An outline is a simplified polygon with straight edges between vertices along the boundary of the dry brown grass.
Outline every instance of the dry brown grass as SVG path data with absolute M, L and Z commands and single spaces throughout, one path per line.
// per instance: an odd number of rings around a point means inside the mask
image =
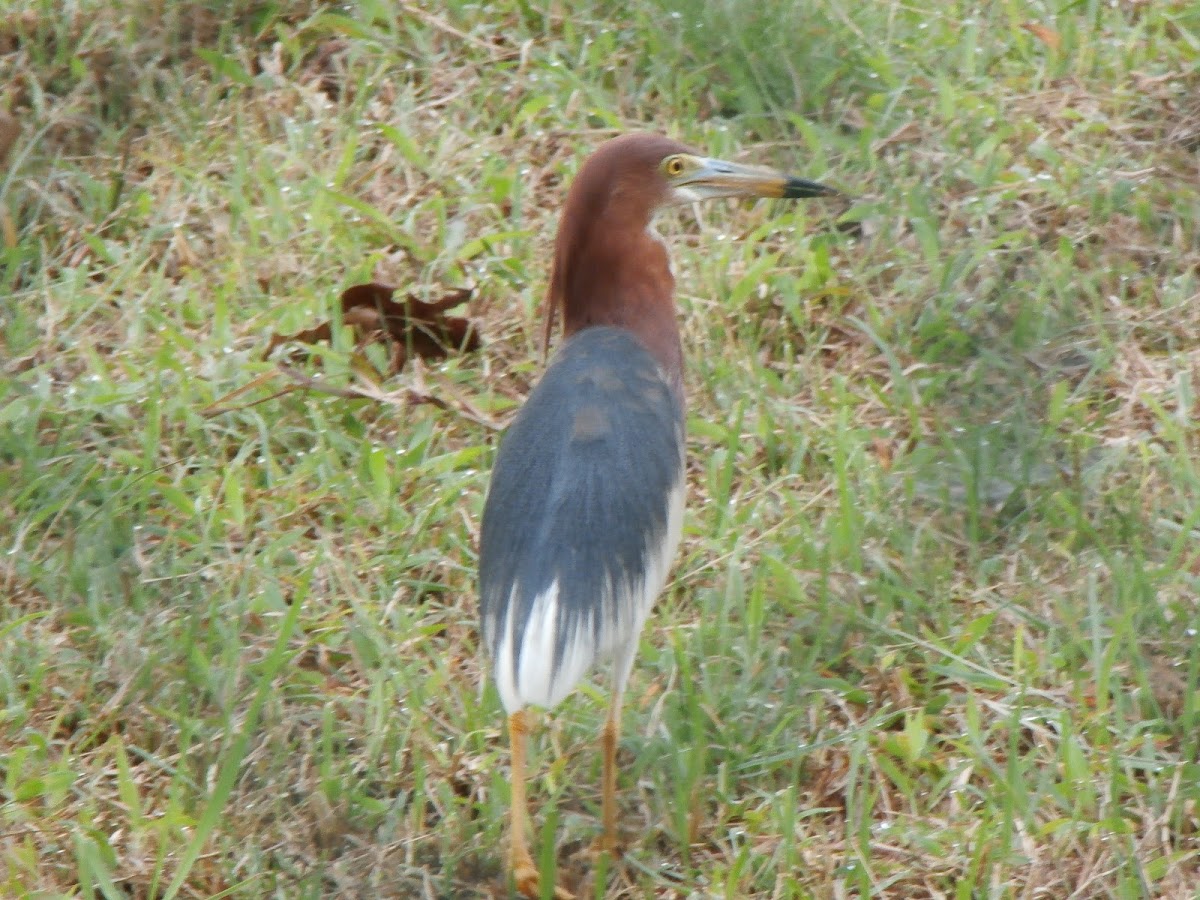
M 30 2 L 0 26 L 0 58 L 11 72 L 0 120 L 0 219 L 5 283 L 0 513 L 6 523 L 0 675 L 0 894 L 157 897 L 180 871 L 182 896 L 500 897 L 505 750 L 491 695 L 480 697 L 472 554 L 492 434 L 471 417 L 403 400 L 415 384 L 503 421 L 536 376 L 544 265 L 563 187 L 587 149 L 619 127 L 647 122 L 718 150 L 800 166 L 813 141 L 780 124 L 772 141 L 743 151 L 737 129 L 688 117 L 724 107 L 670 37 L 653 5 L 625 20 L 615 50 L 584 20 L 510 5 L 451 14 L 403 3 L 371 16 L 318 4 L 144 4 L 135 34 L 103 5 L 62 17 Z M 603 897 L 1190 897 L 1200 881 L 1196 771 L 1197 419 L 1200 365 L 1199 91 L 1175 8 L 1105 11 L 1105 42 L 1084 37 L 1078 69 L 1020 71 L 1030 52 L 1013 34 L 988 77 L 961 78 L 931 49 L 902 86 L 841 95 L 816 133 L 832 179 L 860 195 L 861 236 L 842 235 L 822 210 L 718 209 L 671 220 L 691 369 L 690 526 L 675 583 L 647 640 L 626 719 L 622 802 L 634 845 Z M 287 379 L 265 379 L 255 405 L 210 418 L 201 411 L 272 369 L 257 360 L 269 336 L 324 319 L 342 287 L 374 278 L 425 294 L 469 282 L 485 351 L 397 376 L 372 403 L 314 394 L 265 399 Z M 591 740 L 602 707 L 584 698 L 552 718 L 540 760 L 539 817 L 557 814 L 563 880 L 591 891 L 583 850 L 595 828 L 599 779 Z M 323 359 L 329 381 L 353 383 L 348 346 Z M 271 669 L 282 621 L 299 609 L 282 668 Z M 208 833 L 203 821 L 224 776 L 233 779 Z M 1138 47 L 1152 21 L 1160 28 L 1153 60 Z

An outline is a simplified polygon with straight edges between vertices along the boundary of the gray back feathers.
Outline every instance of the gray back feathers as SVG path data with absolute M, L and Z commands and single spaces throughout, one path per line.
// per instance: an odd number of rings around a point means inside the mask
M 479 567 L 481 610 L 485 643 L 494 657 L 504 629 L 510 629 L 517 666 L 534 601 L 557 585 L 552 666 L 556 674 L 570 645 L 582 638 L 599 651 L 650 611 L 622 608 L 641 601 L 638 586 L 661 553 L 674 554 L 667 544 L 672 491 L 681 490 L 684 449 L 683 406 L 653 357 L 633 334 L 614 327 L 591 327 L 576 333 L 560 350 L 501 442 L 483 515 Z

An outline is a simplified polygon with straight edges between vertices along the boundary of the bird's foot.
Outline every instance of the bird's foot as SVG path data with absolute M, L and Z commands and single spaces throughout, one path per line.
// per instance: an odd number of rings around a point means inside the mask
M 541 877 L 540 872 L 529 857 L 522 858 L 518 857 L 513 859 L 511 868 L 513 880 L 517 891 L 523 896 L 532 900 L 541 900 Z M 554 900 L 574 900 L 574 895 L 562 887 L 555 885 L 553 894 Z
M 606 854 L 613 860 L 619 859 L 624 854 L 624 848 L 616 832 L 610 832 L 606 831 L 593 842 L 590 852 L 594 859 Z

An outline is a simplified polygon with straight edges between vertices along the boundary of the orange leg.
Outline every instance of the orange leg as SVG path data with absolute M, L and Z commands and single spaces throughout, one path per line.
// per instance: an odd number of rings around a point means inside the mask
M 524 711 L 519 711 L 509 716 L 509 727 L 511 750 L 510 868 L 518 891 L 528 897 L 540 897 L 539 886 L 539 873 L 530 854 L 525 829 L 525 821 L 527 814 L 527 804 L 525 786 L 525 769 L 526 743 L 529 728 Z
M 614 853 L 617 846 L 616 810 L 615 794 L 616 790 L 616 770 L 615 761 L 617 745 L 619 737 L 619 725 L 610 711 L 602 731 L 601 738 L 603 754 L 602 801 L 602 813 L 603 833 L 600 839 L 598 849 L 602 852 Z
M 528 813 L 525 785 L 526 744 L 529 727 L 525 712 L 521 710 L 509 716 L 509 728 L 511 748 L 511 775 L 510 868 L 515 886 L 520 894 L 533 900 L 540 898 L 540 873 L 530 853 L 526 832 L 526 821 Z M 556 900 L 573 900 L 573 895 L 556 885 L 553 895 Z
M 618 691 L 614 698 L 601 734 L 603 757 L 602 798 L 602 815 L 603 833 L 597 846 L 600 851 L 615 855 L 618 849 L 618 841 L 616 807 L 616 755 L 620 732 L 620 722 L 622 697 Z

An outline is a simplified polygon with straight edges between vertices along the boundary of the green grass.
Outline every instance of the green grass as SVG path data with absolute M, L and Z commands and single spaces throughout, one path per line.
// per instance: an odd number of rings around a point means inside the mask
M 558 204 L 583 155 L 615 130 L 652 126 L 717 154 L 778 165 L 846 188 L 861 235 L 837 229 L 834 207 L 763 204 L 674 212 L 660 226 L 674 247 L 688 366 L 690 497 L 683 552 L 643 643 L 624 714 L 620 809 L 631 840 L 626 860 L 597 875 L 584 852 L 598 831 L 603 683 L 582 690 L 548 718 L 534 746 L 532 796 L 541 855 L 584 897 L 1192 897 L 1200 880 L 1200 436 L 1200 189 L 1200 13 L 1189 3 L 846 4 L 697 2 L 432 4 L 276 2 L 70 4 L 15 0 L 0 19 L 0 55 L 7 77 L 0 130 L 0 268 L 0 895 L 16 897 L 503 897 L 507 747 L 499 702 L 484 680 L 473 591 L 477 529 L 496 433 L 464 410 L 505 422 L 538 373 L 539 311 Z M 469 283 L 485 349 L 395 376 L 373 401 L 298 390 L 261 353 L 269 337 L 327 319 L 342 288 L 375 278 L 424 295 Z M 345 385 L 357 364 L 348 334 L 323 354 L 325 379 Z M 447 399 L 447 409 L 409 402 L 411 387 Z

